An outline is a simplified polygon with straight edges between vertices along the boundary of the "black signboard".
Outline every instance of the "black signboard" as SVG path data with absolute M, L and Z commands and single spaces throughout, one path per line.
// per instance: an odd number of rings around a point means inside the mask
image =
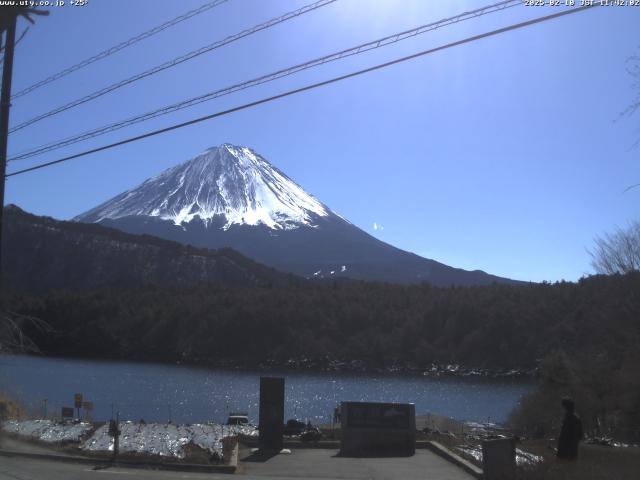
M 61 412 L 62 419 L 63 418 L 73 418 L 74 412 L 74 411 L 72 407 L 62 407 Z
M 396 454 L 411 455 L 415 454 L 415 405 L 406 403 L 345 402 L 341 402 L 341 454 L 346 455 L 377 454 L 382 455 Z

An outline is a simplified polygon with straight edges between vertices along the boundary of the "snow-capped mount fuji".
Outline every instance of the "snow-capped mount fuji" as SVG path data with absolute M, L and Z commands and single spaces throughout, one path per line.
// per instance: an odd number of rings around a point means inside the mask
M 169 169 L 138 186 L 79 216 L 75 220 L 86 222 L 100 222 L 106 219 L 113 220 L 129 216 L 147 216 L 171 221 L 176 225 L 188 224 L 197 218 L 205 224 L 225 222 L 221 229 L 227 230 L 234 225 L 265 226 L 273 230 L 286 230 L 306 226 L 313 226 L 313 218 L 329 216 L 330 210 L 310 195 L 283 173 L 248 148 L 225 144 L 209 149 L 189 161 Z
M 429 282 L 434 285 L 473 285 L 511 281 L 482 272 L 456 269 L 396 248 L 372 237 L 335 213 L 262 157 L 249 148 L 225 144 L 209 149 L 192 159 L 169 169 L 135 187 L 76 217 L 75 221 L 101 224 L 132 233 L 149 234 L 191 245 L 210 248 L 231 247 L 252 258 L 275 268 L 307 277 L 344 277 L 405 283 Z

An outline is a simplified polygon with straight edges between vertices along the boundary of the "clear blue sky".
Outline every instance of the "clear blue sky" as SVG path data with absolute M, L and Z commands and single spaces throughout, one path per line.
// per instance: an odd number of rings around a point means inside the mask
M 640 182 L 640 149 L 632 147 L 640 135 L 640 116 L 619 118 L 634 96 L 625 61 L 640 49 L 640 7 L 603 7 L 457 47 L 390 68 L 140 142 L 7 180 L 6 200 L 32 212 L 66 220 L 211 146 L 227 142 L 252 147 L 335 211 L 378 238 L 396 246 L 451 265 L 524 280 L 575 280 L 590 271 L 588 250 L 597 236 L 640 216 L 640 187 L 623 194 L 625 187 Z M 11 135 L 10 154 L 344 48 L 488 4 L 480 1 L 341 0 L 331 5 L 245 39 Z M 90 0 L 86 6 L 53 8 L 49 17 L 39 18 L 16 49 L 14 91 L 201 4 L 205 0 Z M 125 77 L 310 2 L 291 0 L 233 0 L 13 102 L 12 125 Z M 10 164 L 9 171 L 229 107 L 522 20 L 557 11 L 555 7 L 519 7 L 476 19 L 220 99 L 18 164 Z

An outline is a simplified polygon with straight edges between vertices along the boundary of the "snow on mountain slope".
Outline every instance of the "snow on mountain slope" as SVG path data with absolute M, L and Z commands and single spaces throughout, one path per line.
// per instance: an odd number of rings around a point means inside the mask
M 310 278 L 343 276 L 354 279 L 409 283 L 427 282 L 433 285 L 476 285 L 508 280 L 492 276 L 480 271 L 463 271 L 396 248 L 373 237 L 338 215 L 305 191 L 287 176 L 249 148 L 225 144 L 206 151 L 189 161 L 169 169 L 87 212 L 78 216 L 73 220 L 89 223 L 95 222 L 133 234 L 146 234 L 198 247 L 213 249 L 230 247 L 259 262 L 277 269 Z
M 305 226 L 313 226 L 314 216 L 325 217 L 333 213 L 328 208 L 306 192 L 287 176 L 249 148 L 224 144 L 206 151 L 191 160 L 171 168 L 85 213 L 78 216 L 73 220 L 85 222 L 100 222 L 106 219 L 113 220 L 129 216 L 149 216 L 171 221 L 178 225 L 190 222 L 198 216 L 207 226 L 216 217 L 225 219 L 223 229 L 226 230 L 233 225 L 263 225 L 274 230 L 287 230 Z

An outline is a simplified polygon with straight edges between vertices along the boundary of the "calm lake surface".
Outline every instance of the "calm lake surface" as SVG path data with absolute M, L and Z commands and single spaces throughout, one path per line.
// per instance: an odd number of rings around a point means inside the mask
M 36 415 L 43 414 L 46 402 L 48 415 L 59 415 L 61 406 L 73 407 L 73 393 L 82 393 L 84 399 L 94 403 L 93 420 L 105 420 L 111 417 L 112 410 L 119 412 L 121 419 L 189 423 L 210 421 L 224 422 L 229 411 L 247 411 L 251 420 L 257 423 L 259 382 L 260 375 L 285 377 L 285 418 L 295 417 L 315 423 L 329 423 L 334 405 L 343 400 L 361 401 L 411 402 L 416 404 L 416 414 L 434 413 L 468 421 L 504 421 L 523 395 L 534 387 L 534 381 L 517 379 L 431 378 L 419 376 L 368 374 L 269 372 L 253 372 L 143 363 L 97 361 L 9 355 L 0 357 L 0 390 L 20 400 Z

